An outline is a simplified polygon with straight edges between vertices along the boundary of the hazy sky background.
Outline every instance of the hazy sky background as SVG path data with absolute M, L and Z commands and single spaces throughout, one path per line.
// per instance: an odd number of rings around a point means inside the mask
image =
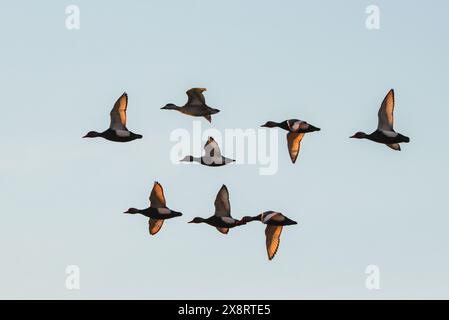
M 182 298 L 291 298 L 449 298 L 448 122 L 449 23 L 447 19 L 449 4 L 444 1 L 237 1 L 76 1 L 5 1 L 0 4 L 2 122 L 0 170 L 1 211 L 0 236 L 0 298 L 142 298 L 159 299 Z M 268 120 L 303 119 L 323 129 L 305 137 L 297 163 L 291 165 L 282 131 L 279 137 L 279 172 L 272 176 L 259 176 L 258 165 L 231 165 L 221 168 L 171 164 L 169 134 L 176 128 L 192 129 L 193 118 L 159 108 L 169 102 L 184 104 L 186 89 L 197 86 L 206 87 L 207 104 L 222 110 L 210 125 L 203 120 L 203 128 L 255 128 Z M 234 217 L 277 209 L 301 224 L 284 228 L 279 251 L 273 261 L 267 262 L 263 225 L 254 223 L 222 235 L 208 225 L 187 225 L 192 216 L 211 216 L 216 193 L 224 182 L 228 187 Z M 347 139 L 358 130 L 371 132 L 376 128 L 378 107 L 390 87 L 396 92 L 395 129 L 411 138 L 400 153 L 372 142 Z M 149 237 L 147 218 L 121 214 L 130 206 L 145 208 L 154 179 L 162 182 L 169 207 L 184 213 L 183 217 L 167 221 L 158 236 Z M 145 138 L 123 145 L 100 139 L 80 139 L 89 130 L 103 131 L 109 124 L 109 111 L 121 92 L 129 93 L 128 127 Z M 65 6 L 76 3 L 81 11 L 81 30 L 71 32 L 65 28 Z M 373 263 L 381 267 L 381 290 L 371 291 L 365 288 L 365 267 Z M 65 267 L 74 264 L 81 268 L 81 290 L 70 291 L 65 288 Z M 378 32 L 365 29 L 366 7 L 372 3 L 381 7 L 381 24 Z

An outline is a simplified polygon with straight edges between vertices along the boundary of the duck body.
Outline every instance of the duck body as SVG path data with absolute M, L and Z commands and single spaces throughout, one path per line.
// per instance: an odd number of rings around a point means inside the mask
M 186 156 L 186 157 L 181 160 L 181 161 L 186 162 L 196 162 L 201 164 L 202 165 L 212 167 L 219 167 L 235 162 L 235 160 L 228 158 L 227 158 L 223 156 L 220 158 L 211 162 L 209 157 L 200 157 Z
M 293 225 L 297 224 L 297 222 L 293 220 L 292 220 L 281 213 L 279 212 L 273 211 L 269 210 L 271 211 L 266 211 L 254 217 L 248 216 L 242 218 L 242 221 L 247 222 L 255 221 L 259 221 L 266 225 L 281 226 Z
M 366 136 L 365 138 L 372 141 L 383 144 L 407 143 L 411 140 L 407 137 L 399 133 L 397 133 L 393 131 L 387 131 L 379 130 L 379 129 Z
M 201 218 L 200 219 L 196 218 L 198 220 L 194 221 L 193 220 L 189 223 L 205 223 L 211 226 L 218 228 L 232 228 L 245 224 L 245 223 L 230 217 L 222 217 L 212 216 L 210 217 L 205 219 Z
M 103 138 L 110 141 L 119 142 L 127 142 L 142 138 L 143 136 L 139 134 L 136 134 L 130 131 L 123 131 L 125 130 L 120 131 L 108 128 L 105 132 L 98 133 L 94 131 L 89 132 L 84 138 L 99 137 Z M 94 136 L 91 135 L 96 135 Z
M 296 225 L 297 223 L 297 222 L 283 215 L 282 214 L 282 218 L 278 220 L 279 219 L 276 219 L 270 218 L 265 221 L 264 222 L 264 217 L 262 217 L 262 222 L 267 225 L 277 226 L 281 226 Z M 272 211 L 270 211 L 266 214 L 275 213 Z
M 201 106 L 188 104 L 184 105 L 177 110 L 184 114 L 192 116 L 201 117 L 206 117 L 217 113 L 221 110 L 215 109 L 210 107 L 205 104 Z
M 100 137 L 110 141 L 119 142 L 127 142 L 142 138 L 143 136 L 139 134 L 136 134 L 128 130 L 126 126 L 127 117 L 126 114 L 128 102 L 128 96 L 125 91 L 118 99 L 115 103 L 110 113 L 110 125 L 108 129 L 100 133 L 95 131 L 90 131 L 82 138 L 95 138 Z
M 294 133 L 307 133 L 316 131 L 320 131 L 320 128 L 318 128 L 310 124 L 305 121 L 297 119 L 291 119 L 280 122 L 269 121 L 260 127 L 267 127 L 269 128 L 278 127 L 287 131 Z
M 164 220 L 182 216 L 181 212 L 174 211 L 166 207 L 157 208 L 149 207 L 145 209 L 139 209 L 131 208 L 126 212 L 124 213 L 136 214 L 140 214 L 146 217 L 156 219 L 162 219 Z
M 178 106 L 174 104 L 170 103 L 161 108 L 165 110 L 175 110 L 187 115 L 192 116 L 198 117 L 202 117 L 206 118 L 211 123 L 211 115 L 218 113 L 220 110 L 210 107 L 206 104 L 205 99 L 203 92 L 207 90 L 204 88 L 192 88 L 186 92 L 188 99 L 187 103 L 183 106 Z

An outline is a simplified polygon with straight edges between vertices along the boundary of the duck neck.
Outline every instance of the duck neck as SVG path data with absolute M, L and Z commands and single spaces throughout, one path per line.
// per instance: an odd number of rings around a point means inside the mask
M 262 215 L 260 214 L 256 216 L 246 216 L 242 218 L 242 221 L 246 222 L 244 223 L 255 221 L 261 221 L 261 219 Z
M 192 155 L 191 159 L 192 158 L 191 162 L 196 162 L 201 163 L 202 161 L 203 160 L 199 157 L 193 157 Z
M 289 132 L 290 128 L 289 125 L 287 120 L 284 121 L 280 123 L 278 123 L 278 127 L 283 128 L 281 129 L 288 130 Z

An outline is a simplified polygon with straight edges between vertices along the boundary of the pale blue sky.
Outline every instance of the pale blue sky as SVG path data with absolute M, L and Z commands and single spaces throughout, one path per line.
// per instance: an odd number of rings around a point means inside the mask
M 17 1 L 0 3 L 2 123 L 0 171 L 1 210 L 0 237 L 0 298 L 160 298 L 292 298 L 449 298 L 448 136 L 449 94 L 448 2 L 441 1 L 240 1 L 54 1 Z M 193 118 L 160 109 L 166 102 L 184 103 L 186 89 L 196 86 L 207 87 L 207 103 L 222 110 L 206 128 L 254 128 L 268 120 L 305 119 L 323 130 L 305 137 L 302 151 L 295 166 L 290 163 L 284 144 L 280 145 L 279 172 L 272 176 L 260 176 L 256 165 L 232 165 L 214 169 L 197 166 L 175 166 L 169 160 L 170 132 L 177 128 L 191 129 Z M 254 223 L 223 236 L 210 226 L 186 224 L 191 217 L 212 215 L 215 194 L 224 182 L 229 188 L 233 216 L 238 217 L 271 209 L 280 211 L 301 224 L 284 229 L 279 252 L 273 261 L 268 263 L 264 246 L 264 226 Z M 353 132 L 375 130 L 379 105 L 389 88 L 396 89 L 395 129 L 411 138 L 400 153 L 370 142 L 347 139 Z M 154 179 L 162 182 L 169 207 L 183 212 L 185 216 L 167 222 L 155 238 L 148 235 L 146 217 L 120 214 L 130 206 L 145 207 Z M 106 130 L 113 101 L 125 90 L 129 93 L 128 127 L 145 139 L 124 144 L 80 138 L 89 130 Z M 76 3 L 81 9 L 81 30 L 69 32 L 65 27 L 65 6 Z M 72 292 L 65 288 L 65 266 L 72 264 L 81 267 L 81 290 Z M 381 267 L 381 290 L 370 291 L 365 288 L 365 267 L 371 263 Z M 381 29 L 375 32 L 365 29 L 365 8 L 374 3 L 381 9 Z

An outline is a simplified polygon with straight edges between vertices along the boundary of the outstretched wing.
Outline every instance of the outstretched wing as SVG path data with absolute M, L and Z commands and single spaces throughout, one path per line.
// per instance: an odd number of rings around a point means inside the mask
M 393 118 L 394 104 L 394 91 L 392 88 L 387 94 L 382 103 L 380 108 L 378 112 L 378 128 L 379 130 L 388 131 L 394 131 L 393 128 L 394 116 Z
M 154 219 L 150 218 L 149 221 L 149 231 L 150 235 L 155 235 L 161 228 L 164 222 L 164 220 L 162 219 Z
M 166 202 L 162 186 L 157 182 L 155 182 L 149 198 L 150 202 L 151 202 L 150 207 L 155 208 L 162 208 L 166 207 Z
M 229 194 L 226 186 L 224 184 L 219 191 L 216 197 L 216 199 L 214 203 L 215 209 L 215 216 L 220 217 L 230 217 L 230 209 Z
M 266 245 L 268 257 L 269 260 L 272 260 L 276 253 L 279 247 L 280 241 L 280 237 L 282 230 L 283 226 L 279 226 L 267 225 L 266 230 L 265 228 L 266 241 Z
M 302 139 L 304 135 L 304 133 L 296 133 L 291 132 L 287 133 L 287 138 L 288 148 L 290 156 L 292 163 L 295 163 L 296 160 L 300 150 L 300 144 Z
M 396 151 L 401 151 L 401 148 L 399 144 L 397 143 L 393 144 L 387 144 L 387 146 Z
M 128 102 L 128 96 L 126 92 L 124 92 L 118 99 L 115 103 L 110 113 L 110 129 L 121 130 L 127 130 L 126 127 L 126 113 Z
M 188 95 L 188 100 L 187 104 L 192 105 L 201 105 L 205 104 L 205 98 L 203 94 L 204 91 L 206 91 L 206 88 L 193 88 L 189 90 L 185 93 Z
M 216 229 L 221 233 L 223 234 L 227 234 L 229 232 L 229 228 L 221 228 L 217 227 Z
M 222 157 L 220 149 L 216 141 L 211 137 L 209 137 L 204 147 L 205 152 L 205 156 L 208 157 L 215 159 L 220 159 L 221 161 L 221 157 Z

